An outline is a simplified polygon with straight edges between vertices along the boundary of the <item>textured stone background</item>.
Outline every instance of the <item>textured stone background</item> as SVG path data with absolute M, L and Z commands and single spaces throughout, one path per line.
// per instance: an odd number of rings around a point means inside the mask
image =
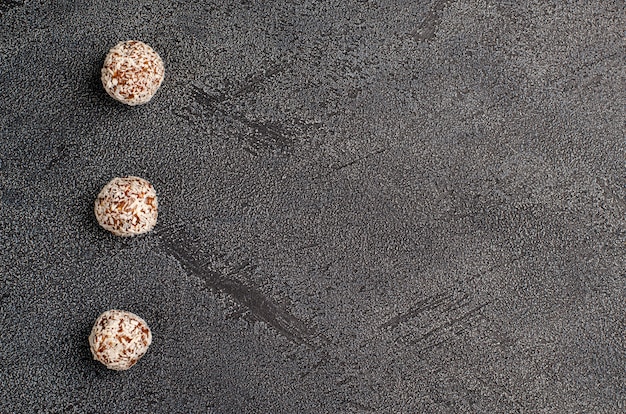
M 191 412 L 244 413 L 616 413 L 626 411 L 626 138 L 625 1 L 422 1 L 394 0 L 280 1 L 0 1 L 0 413 Z M 107 97 L 99 82 L 99 69 L 110 46 L 130 38 L 146 41 L 160 53 L 166 63 L 166 81 L 154 101 L 143 107 L 128 108 Z M 115 238 L 98 227 L 91 210 L 98 190 L 114 176 L 131 174 L 152 180 L 160 196 L 160 220 L 154 233 L 130 240 Z M 86 339 L 96 316 L 112 307 L 140 314 L 153 328 L 154 342 L 148 354 L 130 372 L 111 372 L 92 360 Z

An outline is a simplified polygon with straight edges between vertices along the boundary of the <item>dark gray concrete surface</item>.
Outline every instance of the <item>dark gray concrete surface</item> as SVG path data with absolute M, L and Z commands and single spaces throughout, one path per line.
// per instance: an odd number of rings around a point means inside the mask
M 618 413 L 626 411 L 626 138 L 625 2 L 619 1 L 292 1 L 1 1 L 0 11 L 0 413 L 100 413 Z M 167 79 L 151 104 L 130 109 L 107 97 L 99 82 L 99 71 L 108 48 L 131 37 L 149 43 L 163 56 Z M 97 192 L 111 177 L 133 174 L 153 181 L 160 198 L 160 220 L 154 233 L 133 239 L 117 239 L 98 227 L 91 210 Z M 86 339 L 96 316 L 113 307 L 141 314 L 153 329 L 154 341 L 147 355 L 130 372 L 111 372 L 91 358 Z

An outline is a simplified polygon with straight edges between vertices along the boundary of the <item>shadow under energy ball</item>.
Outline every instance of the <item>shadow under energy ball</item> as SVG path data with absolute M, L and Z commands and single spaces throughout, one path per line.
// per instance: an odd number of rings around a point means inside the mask
M 129 40 L 119 43 L 111 49 L 106 57 L 101 73 L 102 86 L 110 96 L 123 103 L 132 106 L 144 104 L 150 101 L 164 80 L 164 67 L 162 59 L 149 45 L 139 41 Z

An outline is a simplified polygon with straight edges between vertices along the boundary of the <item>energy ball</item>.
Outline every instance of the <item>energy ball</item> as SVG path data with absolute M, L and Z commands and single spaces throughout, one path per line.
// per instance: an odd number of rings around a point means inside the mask
M 96 321 L 89 337 L 90 348 L 94 358 L 110 369 L 119 371 L 131 368 L 146 352 L 152 340 L 152 334 L 146 322 L 138 316 L 129 312 L 118 310 L 109 310 L 100 315 Z
M 94 210 L 97 221 L 103 228 L 118 236 L 133 236 L 149 232 L 156 225 L 158 213 L 158 204 L 156 192 L 152 185 L 147 181 L 139 177 L 130 176 L 115 178 L 103 187 L 96 199 Z
M 101 78 L 104 88 L 109 95 L 120 102 L 133 106 L 148 103 L 160 86 L 164 78 L 164 65 L 159 55 L 148 45 L 139 41 L 129 40 L 119 43 L 111 49 L 105 59 L 104 65 L 101 71 Z

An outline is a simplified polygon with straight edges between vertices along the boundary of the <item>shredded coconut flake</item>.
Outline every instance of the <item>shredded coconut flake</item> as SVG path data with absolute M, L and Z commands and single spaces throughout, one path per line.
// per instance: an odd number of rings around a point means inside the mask
M 158 202 L 156 192 L 152 185 L 147 181 L 139 177 L 130 176 L 111 180 L 100 192 L 95 202 L 94 213 L 100 225 L 107 230 L 118 236 L 132 236 L 149 232 L 156 225 L 158 213 Z
M 113 370 L 126 370 L 132 367 L 146 352 L 152 340 L 152 334 L 146 322 L 138 316 L 129 312 L 118 310 L 109 310 L 100 315 L 96 321 L 89 337 L 90 348 L 94 358 Z
M 148 45 L 139 41 L 130 40 L 121 42 L 111 49 L 106 57 L 101 73 L 102 84 L 109 95 L 119 101 L 132 106 L 148 103 L 160 86 L 164 77 L 164 65 L 159 55 Z

